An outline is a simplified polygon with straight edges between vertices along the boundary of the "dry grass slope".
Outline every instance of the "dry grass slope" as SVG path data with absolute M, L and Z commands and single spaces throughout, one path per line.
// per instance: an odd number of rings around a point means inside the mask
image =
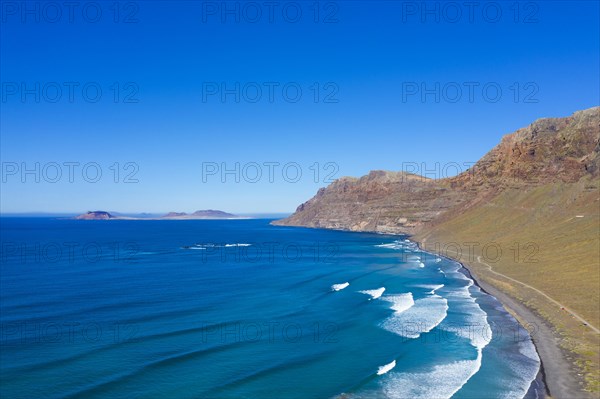
M 587 391 L 600 392 L 600 371 L 599 337 L 561 308 L 551 303 L 537 293 L 520 285 L 492 274 L 476 260 L 478 255 L 496 271 L 534 287 L 566 306 L 596 327 L 600 327 L 600 207 L 598 182 L 590 178 L 576 183 L 548 184 L 527 189 L 506 190 L 488 202 L 475 207 L 416 236 L 417 240 L 425 242 L 427 248 L 449 249 L 447 255 L 457 257 L 454 251 L 457 246 L 448 243 L 457 243 L 462 252 L 461 260 L 470 264 L 481 278 L 529 306 L 554 327 L 561 346 L 574 355 L 567 355 L 584 377 Z M 502 248 L 502 254 L 498 256 L 495 248 Z M 470 255 L 469 246 L 476 249 Z M 480 246 L 473 246 L 472 242 L 477 242 Z M 481 250 L 487 245 L 487 253 Z
M 534 311 L 551 325 L 559 345 L 568 351 L 565 357 L 585 380 L 589 391 L 600 392 L 600 335 L 568 311 L 579 316 L 596 328 L 600 326 L 600 106 L 575 113 L 569 117 L 540 119 L 528 126 L 506 136 L 470 170 L 452 178 L 432 180 L 390 172 L 375 171 L 359 179 L 340 179 L 300 206 L 294 214 L 276 224 L 340 229 L 411 234 L 427 248 L 456 258 L 457 254 L 443 251 L 449 246 L 463 253 L 457 258 L 467 263 L 480 278 Z M 477 249 L 469 257 L 469 248 Z

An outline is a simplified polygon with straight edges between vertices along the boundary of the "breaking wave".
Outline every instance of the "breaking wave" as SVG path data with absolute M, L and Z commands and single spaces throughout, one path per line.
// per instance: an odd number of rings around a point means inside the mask
M 416 243 L 412 242 L 409 240 L 396 240 L 390 243 L 384 243 L 375 245 L 375 247 L 385 248 L 397 250 L 418 251 L 418 246 Z
M 368 290 L 358 291 L 361 293 L 368 295 L 369 295 L 372 297 L 368 300 L 372 300 L 380 298 L 385 290 L 385 287 L 383 287 L 376 289 L 372 290 Z
M 401 313 L 411 308 L 415 304 L 413 297 L 411 292 L 404 294 L 387 295 L 381 299 L 392 303 L 391 309 L 397 313 Z
M 438 295 L 432 295 L 432 296 L 414 301 L 414 305 L 402 312 L 397 312 L 383 321 L 381 327 L 395 334 L 408 338 L 417 338 L 423 333 L 427 333 L 437 326 L 446 318 L 448 309 L 448 304 L 446 299 Z
M 339 291 L 344 289 L 350 285 L 349 282 L 344 282 L 346 283 L 334 284 L 331 287 L 332 291 Z
M 396 366 L 396 360 L 395 360 L 391 362 L 378 368 L 377 375 L 381 375 L 385 374 Z
M 389 374 L 383 384 L 383 390 L 387 398 L 396 398 L 401 399 L 412 398 L 416 399 L 443 398 L 450 398 L 478 371 L 481 364 L 481 353 L 479 352 L 475 360 L 467 360 L 457 361 L 452 363 L 435 365 L 430 371 L 423 372 L 403 373 L 399 373 Z

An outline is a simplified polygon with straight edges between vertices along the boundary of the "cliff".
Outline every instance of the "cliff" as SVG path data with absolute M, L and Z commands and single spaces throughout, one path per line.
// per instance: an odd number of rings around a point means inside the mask
M 430 179 L 401 172 L 374 171 L 360 178 L 342 177 L 326 188 L 320 189 L 314 197 L 298 207 L 295 213 L 285 219 L 273 223 L 279 225 L 300 226 L 374 232 L 415 234 L 425 231 L 432 226 L 488 201 L 504 191 L 512 189 L 531 189 L 538 186 L 555 183 L 576 183 L 582 179 L 598 177 L 599 167 L 599 135 L 600 107 L 574 113 L 571 117 L 540 119 L 529 126 L 503 137 L 500 143 L 470 169 L 455 177 L 442 179 Z
M 274 224 L 340 229 L 355 231 L 372 231 L 386 233 L 414 233 L 423 225 L 432 221 L 454 205 L 465 201 L 464 190 L 452 190 L 449 182 L 432 180 L 402 172 L 374 171 L 358 179 L 346 177 L 339 179 L 326 188 L 319 190 L 315 197 L 300 205 L 294 214 L 286 219 L 274 222 Z
M 588 397 L 590 392 L 600 392 L 600 337 L 596 332 L 600 323 L 600 195 L 599 187 L 600 108 L 596 107 L 562 118 L 544 118 L 503 137 L 500 142 L 469 170 L 451 178 L 432 180 L 402 173 L 377 171 L 360 178 L 341 178 L 298 207 L 293 215 L 273 223 L 280 225 L 410 234 L 424 248 L 465 262 L 478 280 L 497 292 L 510 298 L 516 303 L 530 309 L 538 319 L 515 312 L 520 321 L 531 329 L 534 340 L 540 346 L 551 391 L 559 395 L 568 386 L 576 388 L 571 397 Z M 553 365 L 569 362 L 571 384 L 565 385 L 560 373 L 556 375 Z M 565 350 L 565 355 L 548 356 L 548 345 Z M 536 335 L 537 329 L 550 331 L 551 339 L 545 341 Z

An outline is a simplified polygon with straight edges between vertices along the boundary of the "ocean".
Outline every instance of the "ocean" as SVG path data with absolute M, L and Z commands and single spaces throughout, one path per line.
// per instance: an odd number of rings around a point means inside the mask
M 0 398 L 359 398 L 535 398 L 538 392 L 532 388 L 541 365 L 529 335 L 503 308 L 496 299 L 481 291 L 457 262 L 422 251 L 406 237 L 272 226 L 269 219 L 241 220 L 191 220 L 173 221 L 141 220 L 85 221 L 50 218 L 0 218 L 2 249 L 0 271 Z

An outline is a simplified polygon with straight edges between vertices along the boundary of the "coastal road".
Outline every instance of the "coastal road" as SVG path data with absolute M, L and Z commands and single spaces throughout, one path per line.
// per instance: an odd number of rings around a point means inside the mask
M 583 324 L 597 334 L 600 334 L 600 329 L 594 326 L 578 314 L 567 307 L 563 304 L 552 298 L 542 291 L 536 288 L 521 281 L 515 279 L 493 270 L 492 266 L 487 263 L 483 261 L 481 256 L 477 256 L 477 263 L 486 266 L 489 272 L 496 275 L 509 280 L 532 290 L 536 292 L 548 300 L 552 303 L 563 309 L 573 316 Z M 463 254 L 460 254 L 456 251 L 448 249 L 447 251 L 454 253 L 460 257 Z M 426 240 L 423 240 L 423 244 L 425 244 Z
M 523 319 L 535 324 L 535 332 L 531 335 L 542 363 L 545 384 L 552 398 L 563 399 L 588 398 L 595 397 L 583 390 L 581 378 L 570 366 L 560 345 L 553 327 L 542 318 L 537 315 L 520 301 L 480 279 L 478 282 L 481 287 L 491 295 L 495 297 L 508 308 L 512 310 Z M 509 280 L 527 288 L 534 290 L 552 303 L 567 310 L 562 304 L 536 288 L 496 271 L 479 256 L 476 262 L 486 267 L 488 272 Z M 571 314 L 598 334 L 598 329 L 588 323 L 580 316 L 572 312 Z M 450 251 L 455 253 L 459 255 L 456 251 Z
M 477 256 L 477 262 L 487 267 L 489 272 L 507 279 L 513 282 L 517 283 L 534 291 L 541 295 L 548 300 L 566 311 L 593 331 L 598 334 L 600 334 L 600 330 L 596 327 L 591 324 L 582 317 L 564 305 L 557 301 L 538 289 L 532 286 L 515 279 L 493 270 L 492 266 L 481 260 L 481 256 Z

